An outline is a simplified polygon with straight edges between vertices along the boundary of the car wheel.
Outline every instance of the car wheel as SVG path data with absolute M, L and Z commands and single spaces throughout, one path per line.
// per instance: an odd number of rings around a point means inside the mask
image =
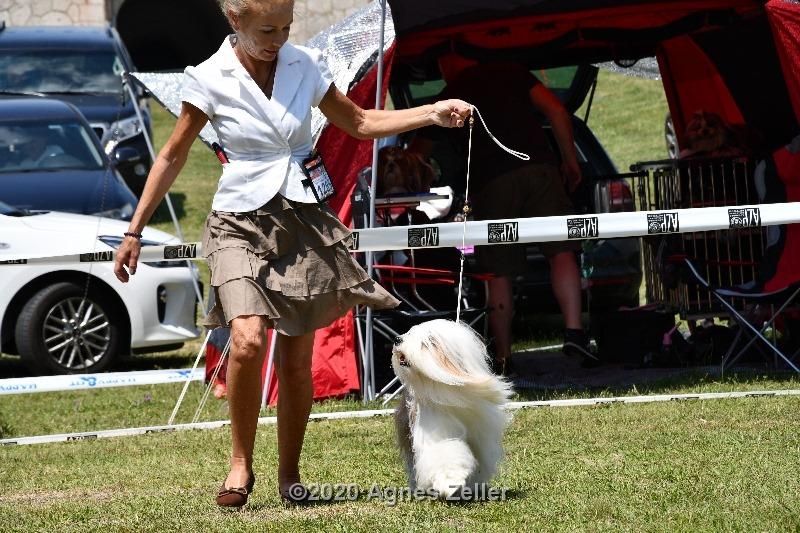
M 113 306 L 105 299 L 90 290 L 84 299 L 85 289 L 74 283 L 62 282 L 45 287 L 33 296 L 23 308 L 17 322 L 15 333 L 19 353 L 27 367 L 34 372 L 48 374 L 55 373 L 59 374 L 95 372 L 105 369 L 117 354 L 121 333 Z
M 677 137 L 675 131 L 673 122 L 670 114 L 667 114 L 665 121 L 665 139 L 668 155 L 670 159 L 677 159 L 679 155 L 679 150 L 677 142 Z

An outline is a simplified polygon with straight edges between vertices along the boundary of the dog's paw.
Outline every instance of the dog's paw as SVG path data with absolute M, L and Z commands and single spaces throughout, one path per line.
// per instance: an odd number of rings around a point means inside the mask
M 435 480 L 432 487 L 437 493 L 439 499 L 451 499 L 456 495 L 460 494 L 462 489 L 466 482 L 466 479 L 462 478 L 440 478 L 442 479 Z

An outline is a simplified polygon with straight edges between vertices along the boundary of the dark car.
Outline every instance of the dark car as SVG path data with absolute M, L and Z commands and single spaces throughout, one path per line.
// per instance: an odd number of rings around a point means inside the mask
M 0 99 L 0 200 L 18 209 L 29 211 L 60 211 L 129 220 L 138 201 L 117 171 L 116 166 L 135 163 L 139 156 L 138 152 L 130 148 L 118 148 L 113 162 L 107 157 L 87 121 L 76 107 L 63 101 L 43 98 Z
M 594 134 L 582 119 L 574 115 L 595 82 L 598 68 L 586 65 L 531 70 L 559 98 L 572 116 L 576 147 L 584 180 L 571 197 L 576 213 L 581 215 L 595 213 L 634 210 L 632 191 L 626 181 L 618 178 L 617 169 Z M 597 311 L 622 305 L 637 306 L 642 276 L 639 239 L 635 238 L 584 241 L 580 262 L 583 276 L 591 288 L 590 295 L 591 310 Z M 535 244 L 528 244 L 527 250 L 529 268 L 526 273 L 515 280 L 515 294 L 517 311 L 524 313 L 557 311 L 558 307 L 552 294 L 548 262 Z M 431 102 L 445 86 L 437 69 L 406 68 L 403 64 L 395 64 L 392 73 L 390 89 L 394 105 L 399 108 L 411 107 Z M 444 142 L 435 148 L 432 155 L 441 171 L 440 185 L 450 185 L 457 194 L 464 194 L 465 159 Z M 555 140 L 545 118 L 541 117 L 555 154 L 559 154 Z
M 117 32 L 113 28 L 91 27 L 5 27 L 0 23 L 0 95 L 16 96 L 23 95 L 52 97 L 68 102 L 76 106 L 86 118 L 99 139 L 105 152 L 113 157 L 113 152 L 120 148 L 132 148 L 138 152 L 139 160 L 119 166 L 119 170 L 130 187 L 137 195 L 141 193 L 151 162 L 141 124 L 129 95 L 122 86 L 122 73 L 136 70 Z M 142 92 L 136 89 L 146 129 L 150 130 L 149 108 Z

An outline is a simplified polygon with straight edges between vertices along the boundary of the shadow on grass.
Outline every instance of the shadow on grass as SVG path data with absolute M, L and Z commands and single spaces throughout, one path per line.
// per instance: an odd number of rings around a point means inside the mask
M 545 401 L 558 399 L 642 395 L 677 394 L 695 394 L 735 389 L 740 391 L 742 385 L 755 386 L 762 383 L 765 390 L 776 390 L 776 382 L 781 382 L 780 388 L 792 387 L 797 388 L 800 384 L 797 379 L 798 375 L 792 372 L 763 367 L 743 368 L 720 376 L 717 368 L 712 370 L 708 367 L 696 368 L 661 369 L 674 370 L 676 374 L 654 379 L 642 379 L 632 382 L 597 384 L 584 384 L 566 383 L 560 386 L 549 386 L 535 387 L 535 378 L 533 387 L 519 387 L 515 388 L 517 395 L 512 401 Z
M 461 507 L 464 506 L 472 506 L 501 501 L 523 500 L 527 494 L 525 491 L 515 489 L 486 486 L 478 488 L 476 493 L 472 494 L 468 493 L 462 497 L 456 494 L 443 502 L 448 504 Z
M 111 370 L 114 371 L 139 371 L 169 369 L 177 368 L 182 369 L 193 364 L 193 357 L 184 354 L 180 352 L 172 354 L 158 354 L 158 356 L 153 356 L 149 354 L 135 355 L 128 355 L 119 358 Z
M 169 196 L 175 212 L 176 216 L 179 220 L 183 220 L 186 214 L 185 208 L 186 198 L 186 193 L 169 192 Z M 172 222 L 172 219 L 165 199 L 159 205 L 149 223 L 150 225 L 159 223 Z

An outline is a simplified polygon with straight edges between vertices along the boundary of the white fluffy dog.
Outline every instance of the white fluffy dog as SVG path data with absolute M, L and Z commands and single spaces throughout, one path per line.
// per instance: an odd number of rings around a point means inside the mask
M 395 420 L 399 443 L 411 488 L 423 491 L 436 490 L 440 498 L 448 498 L 459 492 L 461 487 L 486 484 L 491 480 L 503 455 L 502 436 L 511 418 L 502 408 L 512 394 L 511 385 L 493 374 L 489 368 L 486 347 L 476 332 L 462 323 L 439 319 L 416 325 L 396 340 L 392 355 L 392 367 L 405 387 L 401 403 L 395 414 Z

